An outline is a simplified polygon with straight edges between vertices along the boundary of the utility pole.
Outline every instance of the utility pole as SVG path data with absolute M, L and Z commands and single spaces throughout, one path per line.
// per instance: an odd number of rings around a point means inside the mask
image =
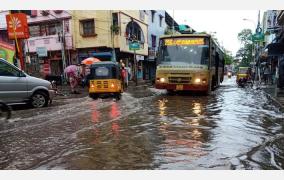
M 138 74 L 137 72 L 138 70 L 137 65 L 136 54 L 136 50 L 134 50 L 134 56 L 135 70 L 135 85 L 138 86 L 138 76 L 137 78 Z
M 61 45 L 62 49 L 61 47 L 62 58 L 63 66 L 63 71 L 66 67 L 66 63 L 65 50 L 65 32 L 64 19 L 62 19 L 62 24 L 61 39 Z
M 61 29 L 59 34 L 59 38 L 61 41 L 61 52 L 62 56 L 63 72 L 66 67 L 66 63 L 65 48 L 65 25 L 64 20 L 63 18 L 60 22 L 60 19 L 52 14 L 53 13 L 50 13 L 48 14 L 52 16 L 61 23 Z M 65 78 L 64 72 L 63 74 L 64 78 Z
M 136 51 L 134 48 L 134 70 L 135 80 L 134 78 L 136 87 L 138 84 L 138 72 L 137 74 L 138 70 L 137 63 L 136 55 Z M 132 17 L 131 20 L 132 25 L 131 34 L 131 42 L 129 43 L 137 42 L 137 39 L 135 35 L 134 34 L 134 21 Z
M 114 35 L 115 28 L 116 28 L 114 24 L 114 19 L 113 12 L 114 11 L 110 10 L 111 27 L 110 30 L 111 28 L 111 37 L 112 51 L 112 60 L 113 62 L 117 62 L 115 50 L 114 45 L 114 39 L 115 33 Z

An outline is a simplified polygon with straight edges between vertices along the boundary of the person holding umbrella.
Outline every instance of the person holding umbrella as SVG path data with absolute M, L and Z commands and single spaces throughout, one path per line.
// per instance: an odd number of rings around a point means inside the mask
M 71 93 L 74 94 L 80 94 L 77 90 L 76 92 L 76 88 L 78 85 L 78 69 L 76 65 L 71 65 L 67 67 L 66 67 L 64 71 L 66 73 L 69 80 L 70 85 L 71 89 Z

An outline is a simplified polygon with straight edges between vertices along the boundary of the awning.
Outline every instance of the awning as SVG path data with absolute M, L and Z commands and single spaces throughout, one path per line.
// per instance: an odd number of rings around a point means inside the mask
M 276 56 L 283 55 L 284 53 L 284 43 L 272 43 L 267 45 L 268 52 L 268 56 Z
M 112 53 L 110 52 L 98 52 L 96 53 L 92 53 L 92 56 L 97 57 L 112 57 Z

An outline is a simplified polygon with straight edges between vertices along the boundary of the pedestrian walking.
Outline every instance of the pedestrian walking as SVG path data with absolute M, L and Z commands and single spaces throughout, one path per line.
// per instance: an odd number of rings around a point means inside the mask
M 71 94 L 81 94 L 75 89 L 77 89 L 78 83 L 78 78 L 76 74 L 77 73 L 71 72 L 68 74 L 69 80 L 69 81 L 71 89 Z
M 75 65 L 71 65 L 67 67 L 66 67 L 64 71 L 67 75 L 70 85 L 72 95 L 73 94 L 79 94 L 79 93 L 76 89 L 78 85 L 79 75 L 78 67 Z
M 127 72 L 124 66 L 122 66 L 121 72 L 122 86 L 122 87 L 124 91 L 127 86 L 126 85 L 126 80 L 127 74 L 126 76 Z

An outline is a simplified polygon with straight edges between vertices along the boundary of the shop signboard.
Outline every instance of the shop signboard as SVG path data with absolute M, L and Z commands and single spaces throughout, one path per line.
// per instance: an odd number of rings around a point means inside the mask
M 17 13 L 13 14 L 7 14 L 6 17 L 7 26 L 8 34 L 9 39 L 16 39 L 14 38 L 21 39 L 28 39 L 29 37 L 29 30 L 27 21 L 27 17 L 26 14 L 22 13 Z
M 140 48 L 140 44 L 137 42 L 133 42 L 129 44 L 129 50 L 139 50 Z
M 47 57 L 47 48 L 45 47 L 38 47 L 37 46 L 36 51 L 39 57 Z

